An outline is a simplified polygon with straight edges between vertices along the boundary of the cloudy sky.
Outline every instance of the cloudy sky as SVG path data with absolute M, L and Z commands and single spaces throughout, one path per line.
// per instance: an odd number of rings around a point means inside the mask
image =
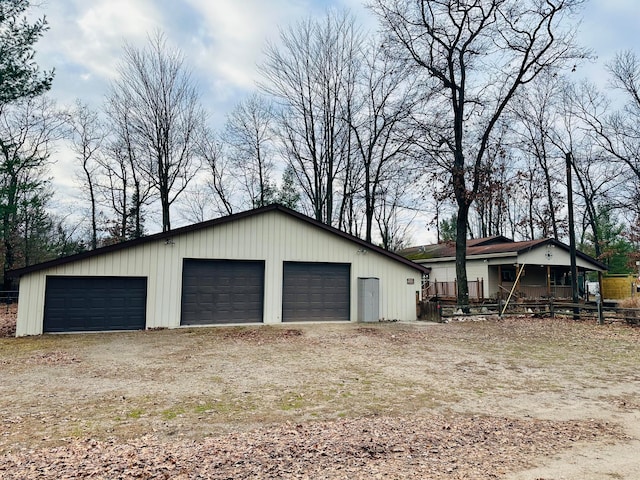
M 252 90 L 257 76 L 256 69 L 266 39 L 277 39 L 278 29 L 306 16 L 320 14 L 329 6 L 349 7 L 360 17 L 365 25 L 374 28 L 373 18 L 358 0 L 59 0 L 44 0 L 38 10 L 47 16 L 51 28 L 38 45 L 38 61 L 44 67 L 57 69 L 52 94 L 62 102 L 71 103 L 76 97 L 95 105 L 102 100 L 125 41 L 143 47 L 149 32 L 159 29 L 165 32 L 170 42 L 182 49 L 200 84 L 205 102 L 214 118 L 223 118 L 239 97 Z M 636 0 L 589 0 L 586 4 L 584 20 L 581 31 L 581 41 L 594 50 L 598 57 L 597 64 L 585 66 L 577 73 L 594 77 L 602 77 L 602 66 L 619 49 L 640 47 L 640 3 Z
M 368 16 L 358 0 L 79 0 L 46 0 L 38 10 L 46 14 L 50 29 L 38 45 L 38 62 L 45 68 L 55 67 L 56 75 L 52 94 L 61 101 L 71 103 L 78 97 L 91 104 L 101 101 L 115 72 L 114 68 L 120 58 L 124 42 L 141 47 L 146 44 L 148 34 L 158 29 L 165 33 L 169 42 L 183 51 L 203 93 L 203 99 L 215 122 L 224 120 L 225 115 L 239 98 L 255 88 L 256 70 L 265 41 L 278 38 L 278 29 L 308 15 L 319 15 L 329 6 L 347 7 Z M 373 23 L 369 17 L 365 22 Z
M 210 113 L 213 126 L 219 126 L 238 100 L 254 89 L 257 77 L 256 66 L 261 60 L 262 49 L 267 39 L 277 40 L 278 29 L 310 15 L 321 15 L 327 7 L 349 8 L 361 19 L 365 28 L 375 28 L 375 21 L 360 0 L 45 0 L 39 0 L 35 15 L 46 15 L 50 29 L 37 45 L 39 63 L 43 69 L 55 68 L 56 73 L 51 95 L 61 103 L 71 105 L 77 98 L 96 107 L 100 106 L 121 54 L 124 42 L 141 47 L 145 45 L 148 33 L 158 29 L 165 33 L 169 42 L 183 50 L 201 89 L 204 105 Z M 575 75 L 589 78 L 606 87 L 606 75 L 604 66 L 616 52 L 626 48 L 640 50 L 640 2 L 636 0 L 587 0 L 580 36 L 582 44 L 592 49 L 598 58 L 596 62 L 580 67 Z M 66 169 L 63 157 L 52 170 L 54 181 L 63 182 L 70 177 L 59 173 Z

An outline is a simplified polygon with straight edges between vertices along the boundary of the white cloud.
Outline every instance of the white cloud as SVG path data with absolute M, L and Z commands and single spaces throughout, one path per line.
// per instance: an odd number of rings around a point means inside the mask
M 76 26 L 68 25 L 75 30 L 77 36 L 67 37 L 65 49 L 72 60 L 84 66 L 93 74 L 109 78 L 113 76 L 115 64 L 120 55 L 121 49 L 125 40 L 135 44 L 145 40 L 147 33 L 160 26 L 159 15 L 150 1 L 107 0 L 99 2 L 82 2 L 78 10 Z
M 231 88 L 253 89 L 256 78 L 256 66 L 259 62 L 267 39 L 275 39 L 278 34 L 278 27 L 286 25 L 304 16 L 308 11 L 307 1 L 301 0 L 274 0 L 267 2 L 260 0 L 217 0 L 213 2 L 205 0 L 185 0 L 203 16 L 201 26 L 192 36 L 192 43 L 196 48 L 197 56 L 191 57 L 198 69 L 206 70 L 214 78 Z
M 115 76 L 115 66 L 120 58 L 124 41 L 139 44 L 146 40 L 147 33 L 156 28 L 161 28 L 159 8 L 154 0 L 94 0 L 90 2 L 82 0 L 56 0 L 45 3 L 39 8 L 34 8 L 33 15 L 39 17 L 46 13 L 49 29 L 36 46 L 38 54 L 36 61 L 44 69 L 56 68 L 56 75 L 51 93 L 65 103 L 70 103 L 77 97 L 88 103 L 99 103 L 104 95 L 108 81 Z
M 46 3 L 38 14 L 46 13 L 50 28 L 38 47 L 43 68 L 56 67 L 56 78 L 52 92 L 66 103 L 79 96 L 90 103 L 97 103 L 105 93 L 108 83 L 115 75 L 115 67 L 122 54 L 122 47 L 125 41 L 141 47 L 154 29 L 165 31 L 168 40 L 183 51 L 203 89 L 204 103 L 219 112 L 218 105 L 230 106 L 238 97 L 254 89 L 258 75 L 257 69 L 267 40 L 277 41 L 279 29 L 310 15 L 319 14 L 330 5 L 351 7 L 356 15 L 362 15 L 364 11 L 357 0 L 172 0 L 165 2 L 154 0 L 56 0 Z

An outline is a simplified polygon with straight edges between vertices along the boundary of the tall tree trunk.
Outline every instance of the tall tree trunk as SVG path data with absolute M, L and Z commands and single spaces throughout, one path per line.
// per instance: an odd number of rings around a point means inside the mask
M 87 180 L 87 184 L 89 191 L 90 200 L 91 218 L 91 249 L 94 250 L 97 248 L 97 228 L 96 201 L 93 182 L 92 176 L 90 172 L 87 167 L 87 160 L 83 164 L 83 168 Z
M 457 304 L 465 313 L 469 313 L 469 295 L 467 279 L 466 262 L 466 241 L 468 225 L 468 220 L 469 206 L 466 201 L 458 202 L 458 207 L 456 227 L 456 266 L 457 292 Z
M 10 171 L 8 172 L 9 178 L 5 210 L 3 217 L 3 240 L 4 254 L 3 277 L 3 290 L 11 290 L 13 287 L 13 280 L 6 274 L 14 268 L 15 256 L 15 245 L 14 236 L 17 212 L 17 199 L 18 181 L 16 175 Z

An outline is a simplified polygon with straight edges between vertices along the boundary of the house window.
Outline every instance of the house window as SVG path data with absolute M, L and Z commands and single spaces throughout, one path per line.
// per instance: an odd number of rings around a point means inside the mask
M 516 276 L 515 268 L 504 268 L 504 266 L 501 270 L 502 278 L 502 282 L 515 282 Z

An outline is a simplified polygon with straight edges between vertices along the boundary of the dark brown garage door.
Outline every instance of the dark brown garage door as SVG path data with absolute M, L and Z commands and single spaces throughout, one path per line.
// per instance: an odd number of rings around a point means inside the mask
M 43 332 L 67 332 L 125 330 L 145 329 L 147 284 L 146 278 L 134 277 L 82 277 L 47 276 L 46 283 Z
M 185 259 L 183 266 L 182 306 L 181 325 L 202 325 L 236 323 L 251 323 L 263 321 L 264 288 L 264 261 L 240 261 L 218 260 Z
M 302 321 L 350 321 L 350 264 L 293 262 L 285 262 L 283 269 L 283 322 Z

